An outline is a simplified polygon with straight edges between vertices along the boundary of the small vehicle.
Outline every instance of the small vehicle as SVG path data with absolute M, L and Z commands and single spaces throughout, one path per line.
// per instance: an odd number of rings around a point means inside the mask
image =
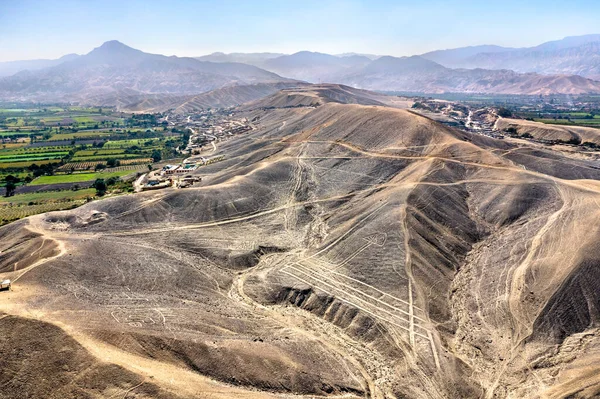
M 11 288 L 11 280 L 7 279 L 1 282 L 0 283 L 0 290 L 10 290 Z

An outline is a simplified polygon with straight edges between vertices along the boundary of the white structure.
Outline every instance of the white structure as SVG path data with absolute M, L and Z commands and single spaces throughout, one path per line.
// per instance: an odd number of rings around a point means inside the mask
M 6 289 L 10 290 L 11 288 L 11 280 L 7 279 L 0 283 L 0 289 Z

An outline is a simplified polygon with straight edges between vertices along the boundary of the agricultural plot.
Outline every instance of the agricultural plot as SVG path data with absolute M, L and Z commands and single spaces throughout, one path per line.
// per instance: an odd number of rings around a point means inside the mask
M 148 143 L 153 143 L 159 144 L 160 142 L 164 142 L 164 138 L 152 138 L 148 139 L 139 139 L 121 140 L 109 141 L 105 144 L 103 148 L 124 148 L 132 146 L 137 146 L 144 147 Z
M 110 155 L 123 154 L 125 150 L 121 149 L 90 149 L 86 150 L 81 150 L 76 152 L 74 156 L 82 156 L 103 155 Z
M 13 149 L 8 148 L 0 150 L 0 155 L 15 154 L 37 154 L 42 153 L 63 151 L 64 152 L 68 152 L 71 147 L 69 146 L 39 146 L 35 147 L 29 147 L 23 148 L 21 147 Z
M 600 118 L 588 119 L 570 119 L 572 120 L 564 119 L 542 119 L 538 118 L 533 120 L 537 122 L 541 122 L 547 124 L 564 125 L 577 126 L 596 127 L 600 127 Z
M 42 152 L 20 153 L 12 153 L 4 154 L 0 153 L 0 162 L 7 161 L 9 162 L 13 160 L 24 160 L 36 158 L 43 159 L 61 158 L 67 155 L 69 153 L 66 151 L 59 151 L 57 152 Z
M 0 159 L 0 163 L 4 163 L 4 162 L 8 163 L 21 162 L 29 162 L 30 164 L 38 161 L 51 160 L 59 160 L 63 157 L 61 156 L 40 156 L 36 157 L 30 157 L 10 158 Z
M 61 210 L 72 209 L 84 204 L 88 201 L 84 199 L 79 199 L 79 200 L 56 202 L 52 202 L 36 205 L 8 206 L 0 206 L 0 224 L 4 224 L 33 215 L 48 212 Z
M 91 197 L 95 196 L 95 189 L 82 189 L 75 191 L 71 190 L 38 192 L 34 193 L 20 194 L 9 197 L 0 197 L 0 207 L 4 207 L 8 204 L 17 205 L 26 205 L 30 203 L 48 202 L 61 202 L 85 199 Z
M 139 158 L 135 159 L 121 160 L 120 162 L 121 166 L 115 168 L 111 168 L 104 170 L 104 173 L 111 171 L 132 170 L 136 170 L 140 169 L 140 164 L 142 169 L 146 168 L 145 164 L 146 165 L 151 164 L 153 161 L 149 158 Z M 68 172 L 72 170 L 77 171 L 93 170 L 99 164 L 106 165 L 106 161 L 98 162 L 90 161 L 85 162 L 70 162 L 58 168 L 57 170 L 63 172 Z
M 107 172 L 87 173 L 79 173 L 58 175 L 48 176 L 41 176 L 31 182 L 30 185 L 44 185 L 64 183 L 73 183 L 91 181 L 95 180 L 100 178 L 105 179 L 112 177 L 121 177 L 131 173 L 130 171 L 124 170 L 126 171 L 115 172 L 105 173 Z
M 108 158 L 125 159 L 142 158 L 148 156 L 145 154 L 128 154 L 122 153 L 117 155 L 103 155 L 83 156 L 79 156 L 76 154 L 71 160 L 75 162 L 94 161 L 98 161 L 105 160 Z
M 128 165 L 105 169 L 105 173 L 118 172 L 126 171 L 130 172 L 139 171 L 147 171 L 147 167 L 146 164 L 138 164 L 136 165 Z
M 68 140 L 72 140 L 82 138 L 98 138 L 109 137 L 115 133 L 110 132 L 88 131 L 84 132 L 68 133 L 57 133 L 52 135 L 49 140 L 53 141 Z
M 20 142 L 16 143 L 7 143 L 1 144 L 1 147 L 4 149 L 17 149 L 21 148 L 21 149 L 28 145 L 28 142 Z
M 63 172 L 67 172 L 72 170 L 77 171 L 88 170 L 92 170 L 99 164 L 103 164 L 104 166 L 107 162 L 70 162 L 68 163 L 63 165 L 57 169 L 58 171 Z
M 15 148 L 11 149 L 9 148 L 0 150 L 0 168 L 24 168 L 28 167 L 34 163 L 38 164 L 45 164 L 49 162 L 59 162 L 60 160 L 68 155 L 68 151 L 41 147 L 36 150 L 26 150 L 22 148 Z
M 47 159 L 45 160 L 38 160 L 34 161 L 30 160 L 25 161 L 7 162 L 0 162 L 0 169 L 20 169 L 29 167 L 33 164 L 40 165 L 44 165 L 53 163 L 60 164 L 59 160 L 55 159 Z
M 150 158 L 137 158 L 135 159 L 130 159 L 122 160 L 120 161 L 121 165 L 130 165 L 143 164 L 145 165 L 153 163 L 153 160 Z

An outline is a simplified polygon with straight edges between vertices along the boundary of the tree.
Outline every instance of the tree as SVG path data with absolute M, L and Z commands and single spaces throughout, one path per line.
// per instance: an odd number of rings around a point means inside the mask
M 110 159 L 107 159 L 106 163 L 108 167 L 113 167 L 117 166 L 118 162 L 117 159 L 113 158 L 108 158 Z
M 155 149 L 152 153 L 151 157 L 153 160 L 153 162 L 157 162 L 161 161 L 162 158 L 161 153 L 160 151 Z
M 116 184 L 120 179 L 119 177 L 113 176 L 111 177 L 109 177 L 106 181 L 106 186 L 112 186 Z
M 96 194 L 97 196 L 101 196 L 105 195 L 107 188 L 107 186 L 104 180 L 105 179 L 97 179 L 92 186 L 92 187 L 96 189 Z
M 5 177 L 5 181 L 6 185 L 5 184 L 6 191 L 5 196 L 8 197 L 13 196 L 16 189 L 16 184 L 21 180 L 15 176 L 9 175 Z
M 498 116 L 505 118 L 509 118 L 512 116 L 512 112 L 508 109 L 502 107 L 500 108 L 499 108 L 497 112 Z

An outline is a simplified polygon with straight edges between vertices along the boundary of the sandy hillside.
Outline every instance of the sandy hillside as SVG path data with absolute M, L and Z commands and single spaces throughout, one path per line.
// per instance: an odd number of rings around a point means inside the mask
M 74 210 L 41 215 L 0 228 L 0 278 L 14 279 L 14 291 L 0 293 L 0 352 L 14 355 L 1 357 L 0 397 L 253 398 L 257 397 L 418 398 L 590 397 L 600 394 L 600 247 L 600 171 L 593 161 L 572 158 L 539 146 L 531 147 L 456 131 L 407 110 L 386 107 L 377 99 L 336 86 L 279 92 L 241 109 L 241 116 L 260 121 L 253 133 L 219 143 L 217 150 L 226 160 L 199 169 L 203 183 L 185 190 L 168 189 L 92 202 Z M 45 382 L 56 381 L 62 390 L 52 392 Z

